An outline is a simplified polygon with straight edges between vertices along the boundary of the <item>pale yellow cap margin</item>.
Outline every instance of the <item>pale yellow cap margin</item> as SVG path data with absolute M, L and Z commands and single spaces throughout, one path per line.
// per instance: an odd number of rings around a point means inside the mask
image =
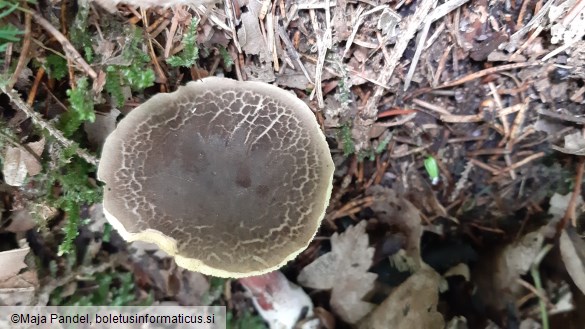
M 105 206 L 103 210 L 105 216 L 108 221 L 121 237 L 128 242 L 141 241 L 156 244 L 162 250 L 174 258 L 177 265 L 186 269 L 208 275 L 225 278 L 238 278 L 261 275 L 278 269 L 283 266 L 288 262 L 296 258 L 301 252 L 305 250 L 313 239 L 317 231 L 305 246 L 292 253 L 277 265 L 260 271 L 245 272 L 231 272 L 215 268 L 208 266 L 198 259 L 189 258 L 179 255 L 176 240 L 166 235 L 159 231 L 151 229 L 136 233 L 132 233 L 128 232 L 118 219 L 108 212 Z M 319 223 L 321 223 L 325 215 L 329 203 L 332 190 L 332 185 L 333 175 L 331 175 L 328 191 L 328 198 L 322 214 L 319 219 Z

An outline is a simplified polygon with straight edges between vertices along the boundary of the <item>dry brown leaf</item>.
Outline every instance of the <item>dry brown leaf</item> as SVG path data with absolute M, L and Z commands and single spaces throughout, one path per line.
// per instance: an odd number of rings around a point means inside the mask
M 11 214 L 11 220 L 9 225 L 5 229 L 6 231 L 15 233 L 18 232 L 25 232 L 35 227 L 36 226 L 36 222 L 28 208 L 21 208 L 23 209 L 14 210 Z
M 580 132 L 575 132 L 575 133 L 564 136 L 564 147 L 552 146 L 556 150 L 564 153 L 571 154 L 585 156 L 585 136 Z
M 259 19 L 259 15 L 262 8 L 262 2 L 258 1 L 250 1 L 247 6 L 248 11 L 241 14 L 242 27 L 237 32 L 239 42 L 243 50 L 249 55 L 253 54 L 256 55 L 260 55 L 263 60 L 269 59 L 268 48 L 260 28 Z
M 25 256 L 29 253 L 30 249 L 28 246 L 24 248 L 16 249 L 0 252 L 0 282 L 5 281 L 17 275 L 19 271 L 27 266 L 24 262 Z
M 562 258 L 568 273 L 577 287 L 585 294 L 585 242 L 575 233 L 573 229 L 568 230 L 563 230 L 559 239 L 560 245 L 560 250 Z
M 4 155 L 3 170 L 4 179 L 7 184 L 13 186 L 22 186 L 26 178 L 27 172 L 26 167 L 21 159 L 22 152 L 19 147 L 8 147 L 6 150 Z
M 414 328 L 437 329 L 441 329 L 445 327 L 443 316 L 437 311 L 437 307 L 439 295 L 439 285 L 441 280 L 441 276 L 431 268 L 425 265 L 418 271 L 412 275 L 392 292 L 382 303 L 359 324 L 358 329 Z
M 27 175 L 32 176 L 37 175 L 42 170 L 42 166 L 35 156 L 40 157 L 44 149 L 45 144 L 45 140 L 44 138 L 36 142 L 28 143 L 27 142 L 26 147 L 7 147 L 4 158 L 3 172 L 4 178 L 6 183 L 12 186 L 22 186 L 27 176 Z
M 570 201 L 572 197 L 572 193 L 568 193 L 567 195 L 562 195 L 558 193 L 554 193 L 549 202 L 550 206 L 548 211 L 548 215 L 549 214 L 553 216 L 552 220 L 557 221 L 564 216 Z M 583 202 L 581 196 L 578 196 L 576 204 L 578 208 Z
M 9 225 L 5 229 L 6 231 L 16 233 L 21 232 L 25 232 L 37 226 L 37 224 L 41 224 L 52 218 L 58 214 L 58 209 L 51 207 L 45 203 L 39 203 L 39 204 L 27 202 L 22 208 L 14 209 L 10 217 L 11 220 Z
M 371 266 L 375 248 L 369 248 L 369 239 L 365 231 L 366 221 L 361 221 L 357 225 L 350 227 L 342 234 L 335 233 L 331 238 L 332 251 L 320 257 L 303 269 L 298 277 L 298 282 L 305 287 L 327 290 L 332 289 L 331 300 L 332 309 L 346 322 L 355 323 L 372 310 L 373 305 L 362 300 L 363 296 L 373 288 L 373 284 L 377 277 L 374 273 L 367 272 Z
M 36 273 L 32 271 L 19 272 L 28 266 L 24 263 L 25 256 L 29 253 L 30 249 L 28 246 L 23 248 L 0 252 L 0 305 L 18 305 L 16 304 L 28 305 L 31 303 L 35 293 L 35 288 L 38 282 Z
M 407 200 L 398 196 L 394 190 L 380 186 L 373 186 L 366 191 L 367 195 L 373 196 L 373 202 L 370 207 L 378 219 L 394 228 L 392 231 L 397 231 L 402 233 L 406 238 L 406 242 L 403 248 L 406 252 L 406 256 L 409 258 L 408 262 L 412 263 L 413 267 L 411 270 L 415 270 L 421 266 L 422 260 L 420 256 L 420 241 L 423 232 L 420 213 L 416 206 Z
M 38 287 L 38 277 L 34 271 L 27 271 L 0 283 L 0 305 L 32 305 L 36 292 L 36 287 Z
M 473 272 L 473 276 L 478 288 L 478 292 L 484 301 L 487 307 L 494 310 L 502 310 L 507 304 L 516 300 L 517 294 L 522 290 L 518 279 L 528 271 L 534 260 L 540 251 L 544 240 L 544 236 L 541 231 L 535 231 L 527 234 L 514 243 L 508 245 L 482 257 Z

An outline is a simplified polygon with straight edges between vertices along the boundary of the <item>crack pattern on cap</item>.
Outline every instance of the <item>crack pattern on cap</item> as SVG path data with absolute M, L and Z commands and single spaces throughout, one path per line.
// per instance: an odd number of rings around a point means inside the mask
M 281 266 L 306 248 L 319 226 L 329 199 L 333 169 L 333 163 L 324 137 L 310 109 L 292 94 L 273 86 L 255 82 L 241 82 L 219 78 L 208 78 L 190 83 L 171 94 L 159 94 L 132 111 L 109 137 L 104 147 L 98 175 L 106 184 L 104 206 L 111 218 L 115 218 L 130 235 L 153 229 L 176 241 L 175 250 L 165 250 L 188 260 L 194 260 L 192 270 L 220 276 L 240 276 L 263 273 Z

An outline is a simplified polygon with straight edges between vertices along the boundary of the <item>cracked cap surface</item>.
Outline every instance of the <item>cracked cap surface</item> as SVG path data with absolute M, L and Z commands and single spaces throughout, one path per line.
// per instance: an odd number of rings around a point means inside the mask
M 325 138 L 308 106 L 292 94 L 274 86 L 258 82 L 242 82 L 221 78 L 206 78 L 181 87 L 173 93 L 156 95 L 126 116 L 105 142 L 98 170 L 98 178 L 105 183 L 104 196 L 104 211 L 108 220 L 125 240 L 153 242 L 175 258 L 178 265 L 205 274 L 223 277 L 241 277 L 262 274 L 279 268 L 306 248 L 316 232 L 324 215 L 331 191 L 334 166 Z

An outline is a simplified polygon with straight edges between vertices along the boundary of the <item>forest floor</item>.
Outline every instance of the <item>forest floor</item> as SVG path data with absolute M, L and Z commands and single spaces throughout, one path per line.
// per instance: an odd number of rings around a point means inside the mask
M 164 303 L 168 305 L 226 305 L 230 328 L 583 328 L 585 324 L 585 245 L 582 239 L 585 150 L 585 0 L 401 0 L 232 0 L 143 8 L 113 0 L 38 0 L 34 1 L 0 0 L 0 49 L 1 53 L 0 142 L 3 165 L 0 197 L 0 305 L 138 305 Z M 148 246 L 125 243 L 107 223 L 101 209 L 102 185 L 95 176 L 101 146 L 119 118 L 157 93 L 175 91 L 179 85 L 209 76 L 268 82 L 291 91 L 311 107 L 325 134 L 336 166 L 332 196 L 323 223 L 315 239 L 303 253 L 280 270 L 276 279 L 303 287 L 283 292 L 269 313 L 259 302 L 267 294 L 250 281 L 213 278 L 179 268 L 169 256 Z

